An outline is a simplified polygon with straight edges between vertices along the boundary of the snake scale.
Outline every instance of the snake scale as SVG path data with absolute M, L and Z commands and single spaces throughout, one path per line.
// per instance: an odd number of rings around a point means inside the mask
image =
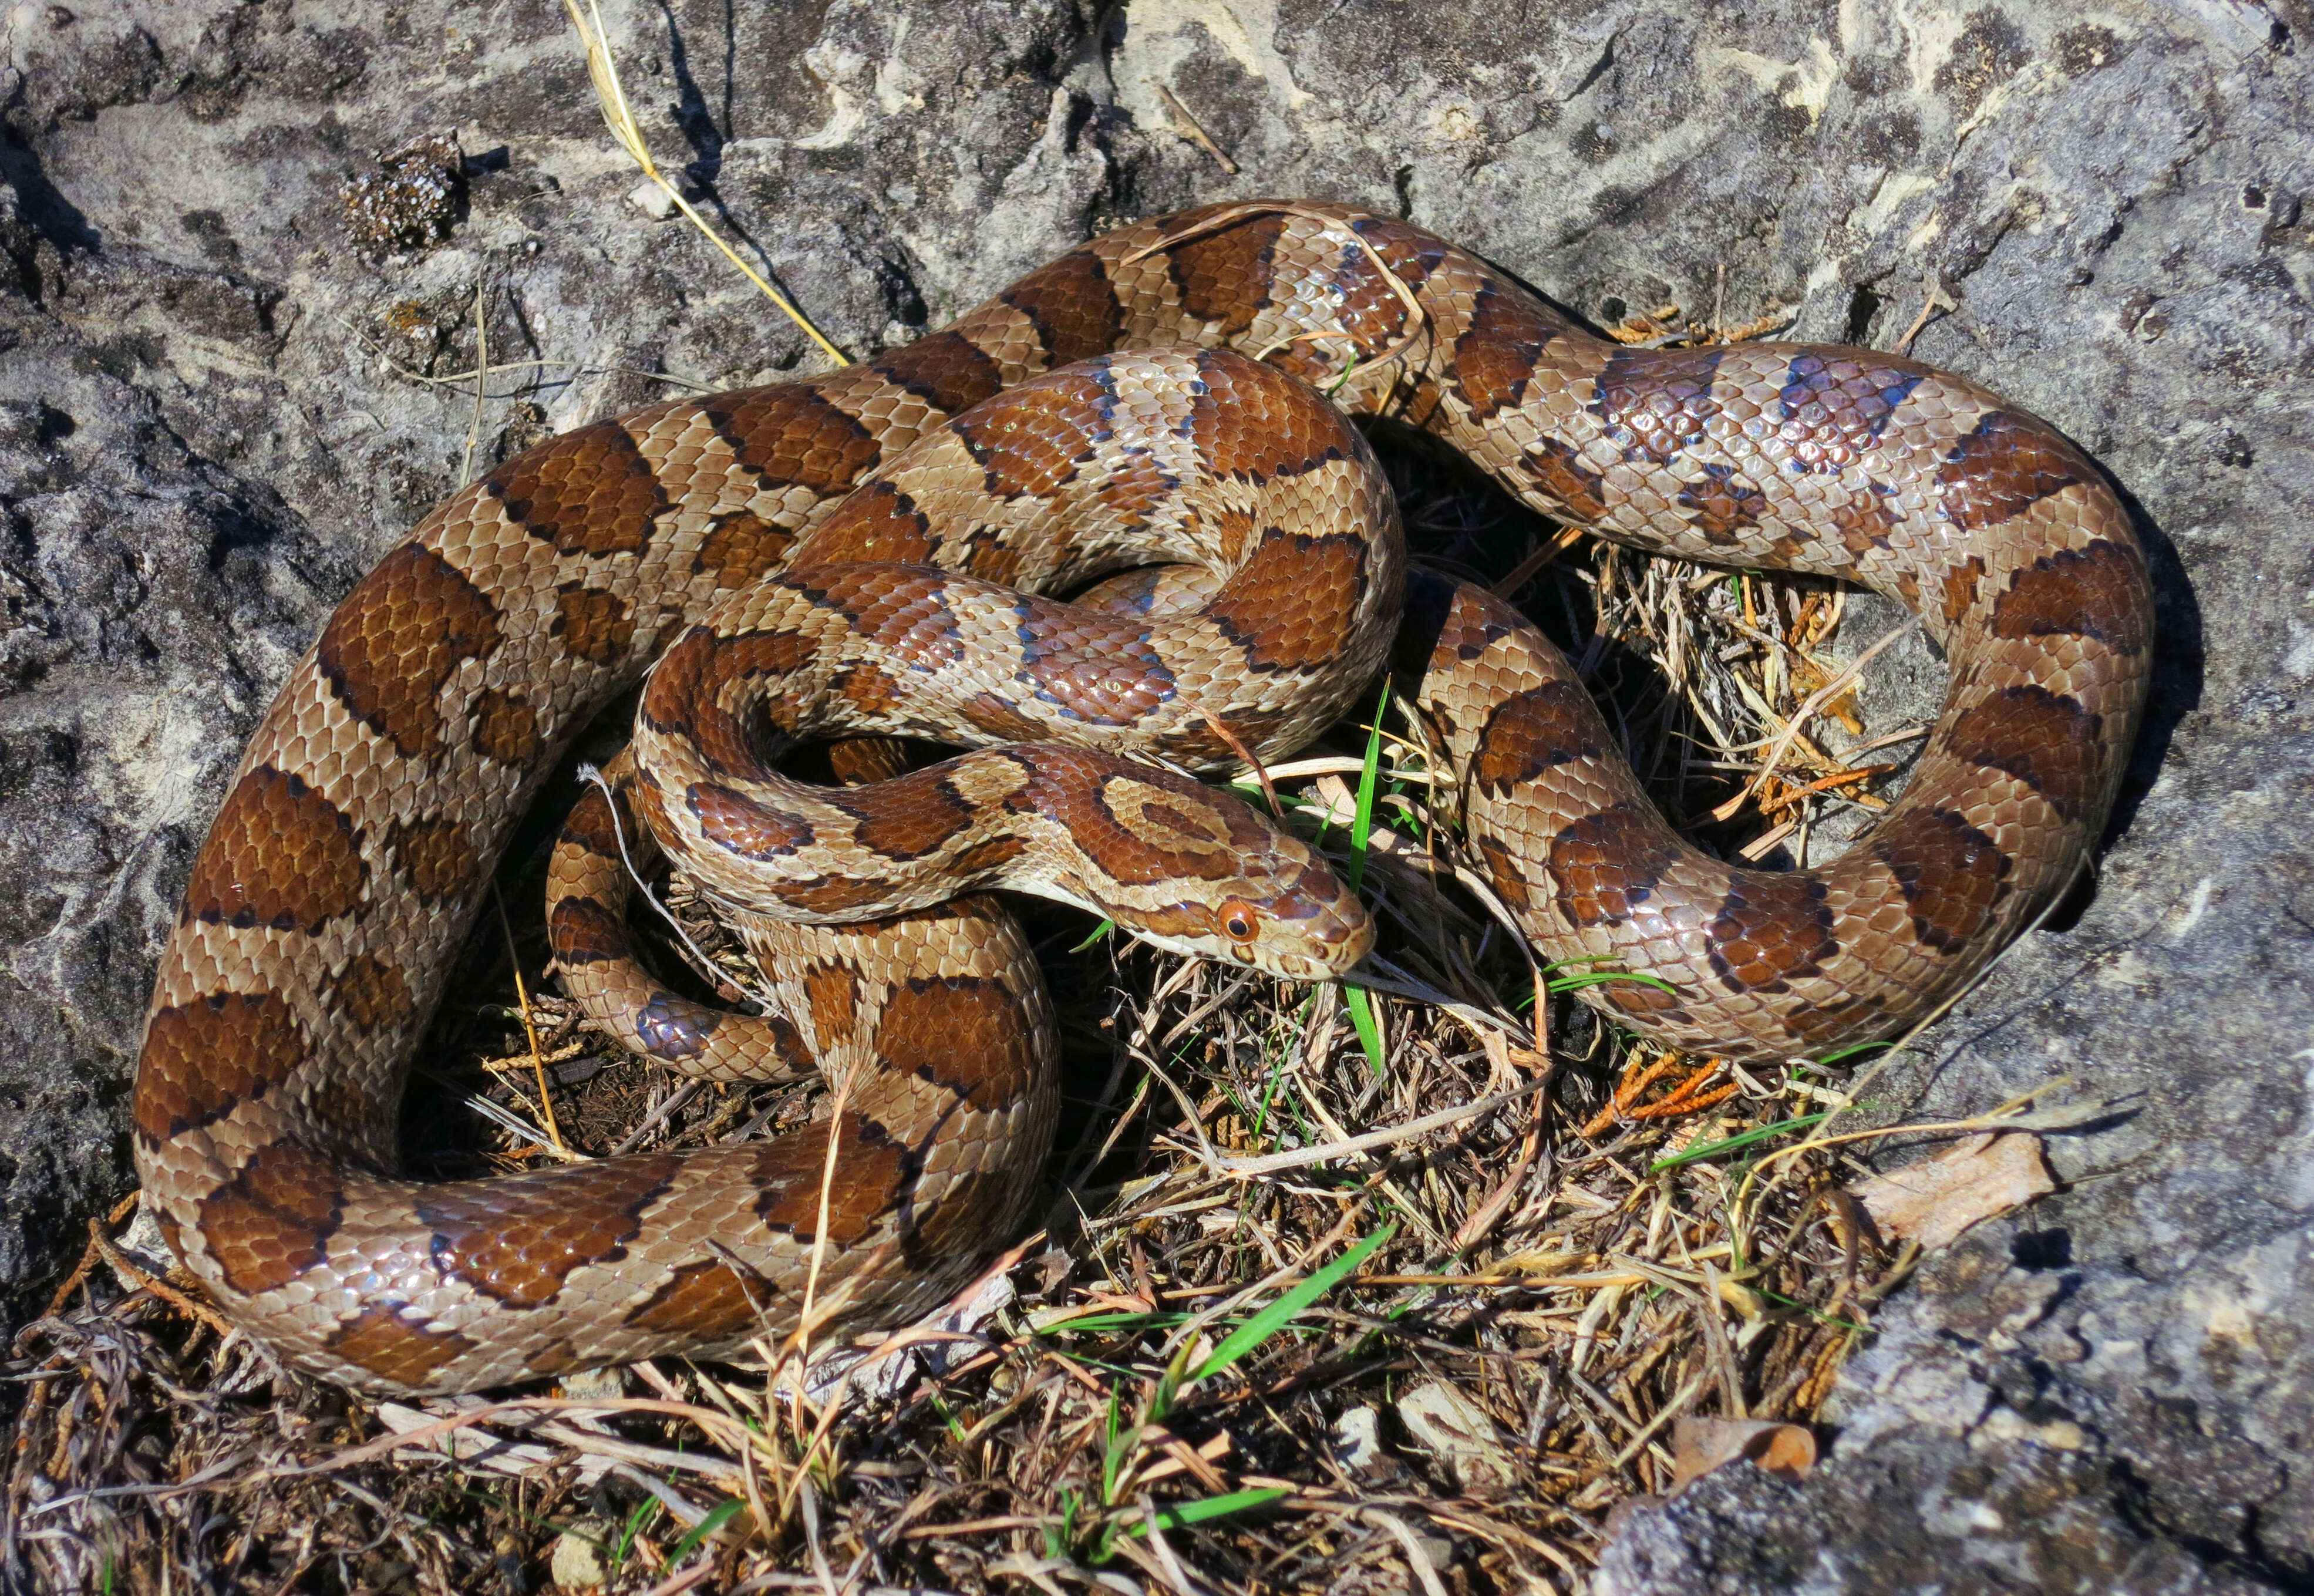
M 826 376 L 656 406 L 573 430 L 507 463 L 432 513 L 343 600 L 261 725 L 197 860 L 159 969 L 133 1106 L 137 1167 L 172 1247 L 233 1319 L 298 1365 L 373 1391 L 453 1391 L 664 1353 L 710 1354 L 794 1323 L 816 1249 L 817 1302 L 886 1323 L 931 1305 L 1021 1221 L 1055 1115 L 1053 1016 L 1018 927 L 980 888 L 1009 886 L 1087 906 L 1162 944 L 1296 976 L 1339 974 L 1371 947 L 1372 927 L 1307 847 L 1241 804 L 1135 755 L 1199 772 L 1288 752 L 1393 667 L 1460 776 L 1462 816 L 1500 897 L 1548 958 L 1600 956 L 1664 983 L 1607 983 L 1585 995 L 1651 1039 L 1737 1058 L 1774 1058 L 1887 1035 L 1948 995 L 2071 879 L 2107 816 L 2147 688 L 2152 610 L 2144 561 L 2124 508 L 2088 460 L 2052 428 L 1969 382 L 1874 350 L 1762 343 L 1653 351 L 1602 341 L 1479 260 L 1404 222 L 1333 205 L 1279 202 L 1197 210 L 1110 232 L 917 342 Z M 1906 789 L 1843 857 L 1808 872 L 1736 869 L 1688 846 L 1652 808 L 1568 664 L 1507 604 L 1407 565 L 1395 512 L 1351 414 L 1384 413 L 1441 438 L 1529 506 L 1632 547 L 1725 565 L 1817 572 L 1903 597 L 1949 658 L 1950 692 Z M 550 936 L 572 993 L 640 1050 L 701 1075 L 826 1070 L 843 1085 L 838 1112 L 774 1140 L 432 1185 L 393 1177 L 399 1089 L 510 830 L 578 730 L 649 671 L 633 745 L 566 824 L 552 869 Z M 669 848 L 736 913 L 783 1006 L 770 1017 L 717 1014 L 657 990 L 627 944 L 622 849 Z M 970 750 L 948 763 L 847 787 L 803 786 L 776 768 L 795 738 L 839 737 L 871 775 L 890 736 L 939 737 Z M 1042 595 L 1108 578 L 1075 604 Z

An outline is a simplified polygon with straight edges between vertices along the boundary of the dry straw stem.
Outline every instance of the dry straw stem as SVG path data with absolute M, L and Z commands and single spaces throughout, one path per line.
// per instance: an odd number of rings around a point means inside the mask
M 658 186 L 686 218 L 726 256 L 735 267 L 802 331 L 838 367 L 850 364 L 849 358 L 820 332 L 799 310 L 776 290 L 728 243 L 682 193 L 680 186 L 659 171 L 623 91 L 596 0 L 587 0 L 583 13 L 577 0 L 564 0 L 565 7 L 580 39 L 593 86 L 605 121 L 614 137 L 649 179 Z

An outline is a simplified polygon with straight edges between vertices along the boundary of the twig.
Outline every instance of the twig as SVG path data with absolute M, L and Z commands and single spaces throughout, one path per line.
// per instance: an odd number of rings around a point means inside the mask
M 1715 819 L 1731 818 L 1745 801 L 1754 797 L 1791 744 L 1815 714 L 1836 699 L 1859 679 L 1865 665 L 1908 632 L 1917 622 L 1909 617 L 1870 644 L 1837 676 L 1815 692 L 1804 701 L 1768 744 L 1757 772 L 1736 797 L 1712 811 Z
M 1235 175 L 1241 171 L 1236 163 L 1213 140 L 1197 119 L 1169 87 L 1153 80 L 1149 80 L 1171 113 L 1179 119 L 1188 137 L 1206 150 L 1217 163 L 1226 174 Z
M 137 1289 L 142 1289 L 212 1329 L 222 1340 L 234 1333 L 233 1326 L 209 1308 L 143 1270 L 119 1252 L 103 1234 L 102 1229 L 92 1222 L 92 1241 L 119 1276 Z
M 85 1280 L 101 1256 L 98 1239 L 100 1221 L 91 1220 L 91 1239 L 75 1267 L 52 1295 L 46 1312 L 52 1317 L 60 1312 L 75 1290 Z M 142 1199 L 142 1191 L 135 1191 L 124 1197 L 110 1209 L 102 1222 L 102 1227 L 108 1230 L 127 1216 Z
M 1508 1104 L 1524 1100 L 1546 1089 L 1547 1080 L 1458 1107 L 1441 1110 L 1400 1125 L 1376 1130 L 1343 1140 L 1251 1158 L 1224 1157 L 1206 1152 L 1197 1155 L 1216 1172 L 1243 1177 L 1268 1174 L 1347 1157 L 1409 1140 L 1443 1127 L 1488 1114 Z
M 474 402 L 458 481 L 462 486 L 472 480 L 472 461 L 481 427 L 489 364 L 487 345 L 486 279 L 478 272 L 475 305 L 476 354 Z
M 1508 599 L 1524 588 L 1539 572 L 1553 562 L 1587 533 L 1588 528 L 1577 525 L 1564 526 L 1549 542 L 1530 554 L 1488 590 L 1494 596 Z
M 1914 341 L 1938 310 L 1950 311 L 1957 309 L 1957 304 L 1949 295 L 1937 275 L 1930 272 L 1926 280 L 1927 294 L 1920 312 L 1912 322 L 1895 342 L 1895 352 L 1908 356 Z
M 519 953 L 496 880 L 491 881 L 491 898 L 502 932 L 517 991 L 520 1014 L 529 1046 L 530 1060 L 534 1068 L 541 1109 L 549 1144 L 559 1154 L 570 1151 L 561 1133 L 552 1099 L 546 1069 L 520 964 Z

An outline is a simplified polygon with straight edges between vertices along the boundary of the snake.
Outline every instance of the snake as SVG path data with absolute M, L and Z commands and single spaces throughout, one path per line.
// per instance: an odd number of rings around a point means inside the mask
M 1327 201 L 1215 205 L 1116 228 L 1033 272 L 941 330 L 832 374 L 667 402 L 574 428 L 497 466 L 427 516 L 340 603 L 259 725 L 199 851 L 160 960 L 133 1098 L 134 1157 L 162 1233 L 227 1318 L 289 1365 L 373 1393 L 450 1393 L 667 1354 L 708 1356 L 824 1325 L 890 1326 L 938 1303 L 1023 1223 L 1055 1131 L 1056 1024 L 1024 933 L 993 892 L 1026 891 L 1091 910 L 1160 945 L 1291 979 L 1338 977 L 1372 948 L 1373 923 L 1312 848 L 1271 817 L 1195 777 L 1277 759 L 1356 704 L 1386 670 L 1424 730 L 1475 869 L 1541 957 L 1650 978 L 1593 983 L 1580 996 L 1649 1042 L 1743 1062 L 1825 1054 L 1929 1016 L 2072 882 L 2105 827 L 2145 700 L 2154 622 L 2146 560 L 2117 491 L 2059 430 L 1969 381 L 1879 350 L 1768 341 L 1646 348 L 1603 339 L 1499 269 L 1404 220 Z M 1532 508 L 1618 544 L 1722 567 L 1813 572 L 1902 599 L 1949 665 L 1947 696 L 1901 791 L 1836 860 L 1786 871 L 1727 863 L 1683 838 L 1650 801 L 1573 666 L 1512 604 L 1414 564 L 1365 431 L 1378 422 L 1429 435 Z M 826 1111 L 768 1140 L 549 1163 L 475 1179 L 419 1182 L 397 1174 L 397 1099 L 509 837 L 581 729 L 640 683 L 633 741 L 564 822 L 550 866 L 549 941 L 571 995 L 636 1051 L 705 1079 L 826 1074 Z M 693 1003 L 652 981 L 625 921 L 633 870 L 658 851 L 733 918 L 764 971 L 764 1013 Z M 834 782 L 788 776 L 798 745 L 830 739 Z M 920 769 L 891 756 L 905 738 L 965 750 Z

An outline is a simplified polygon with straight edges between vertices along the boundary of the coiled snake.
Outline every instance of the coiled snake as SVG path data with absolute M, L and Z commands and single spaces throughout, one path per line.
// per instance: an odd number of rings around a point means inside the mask
M 2106 816 L 2146 691 L 2151 615 L 2145 565 L 2124 510 L 2089 461 L 2049 428 L 1965 381 L 1873 350 L 1766 344 L 1648 351 L 1602 342 L 1479 260 L 1404 223 L 1333 205 L 1209 207 L 1111 232 L 918 342 L 827 376 L 653 407 L 575 430 L 506 463 L 434 512 L 346 597 L 264 719 L 200 852 L 159 970 L 135 1098 L 136 1158 L 173 1247 L 236 1322 L 304 1367 L 371 1390 L 453 1391 L 670 1351 L 707 1354 L 793 1322 L 816 1243 L 821 1299 L 888 1322 L 931 1304 L 1019 1221 L 1054 1117 L 1052 1016 L 1018 930 L 977 888 L 1006 884 L 1092 908 L 1163 944 L 1298 976 L 1340 973 L 1371 946 L 1371 927 L 1307 848 L 1239 803 L 1126 753 L 1204 771 L 1285 753 L 1356 701 L 1388 656 L 1462 778 L 1462 813 L 1499 895 L 1546 957 L 1601 956 L 1666 983 L 1608 983 L 1586 995 L 1649 1037 L 1733 1057 L 1779 1057 L 1887 1034 L 1952 992 L 2070 879 Z M 1650 807 L 1568 663 L 1505 603 L 1406 566 L 1394 509 L 1347 413 L 1385 412 L 1441 437 L 1529 505 L 1635 548 L 1845 578 L 1912 603 L 1952 662 L 1948 701 L 1903 794 L 1843 858 L 1812 872 L 1737 869 L 1688 847 Z M 557 849 L 550 930 L 573 992 L 651 1055 L 706 1074 L 822 1067 L 848 1081 L 840 1115 L 774 1141 L 435 1185 L 392 1176 L 399 1085 L 509 831 L 575 732 L 649 669 L 631 760 L 618 768 L 623 838 L 671 848 L 741 920 L 786 1008 L 776 1018 L 716 1015 L 658 992 L 631 959 L 611 800 L 582 802 Z M 797 736 L 928 736 L 980 749 L 933 768 L 848 789 L 802 787 L 773 768 Z M 1188 561 L 1201 577 L 1115 578 L 1080 604 L 1036 596 L 1126 568 Z

